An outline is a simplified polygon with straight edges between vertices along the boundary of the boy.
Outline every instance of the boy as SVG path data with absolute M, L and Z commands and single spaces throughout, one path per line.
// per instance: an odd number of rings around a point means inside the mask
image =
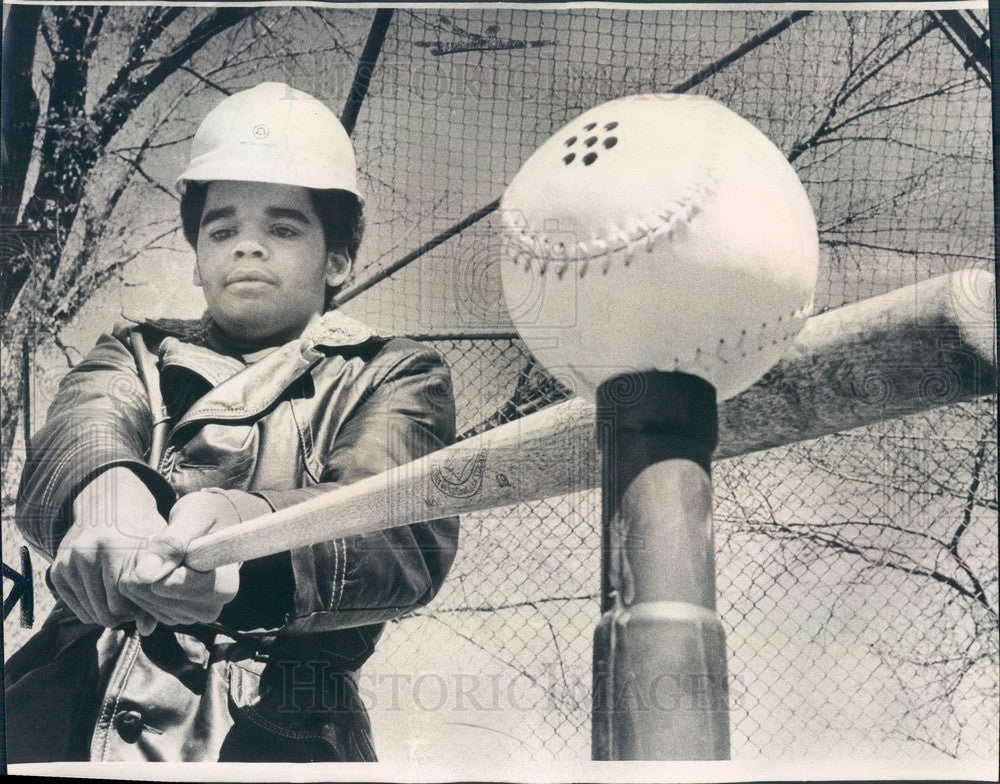
M 374 760 L 370 728 L 353 676 L 371 653 L 386 621 L 431 601 L 450 567 L 457 545 L 457 520 L 449 519 L 329 542 L 202 574 L 182 566 L 185 547 L 197 535 L 280 509 L 412 460 L 454 440 L 454 409 L 449 372 L 438 355 L 413 341 L 385 338 L 326 305 L 349 276 L 363 227 L 351 142 L 336 117 L 315 98 L 282 84 L 266 83 L 224 99 L 203 121 L 193 140 L 191 163 L 178 182 L 185 235 L 196 250 L 195 282 L 204 292 L 208 310 L 200 322 L 164 320 L 116 330 L 65 378 L 23 474 L 17 523 L 31 543 L 53 561 L 47 578 L 59 601 L 42 628 L 6 665 L 8 762 L 79 760 L 264 761 Z M 162 391 L 168 428 L 161 456 L 154 421 L 157 390 Z

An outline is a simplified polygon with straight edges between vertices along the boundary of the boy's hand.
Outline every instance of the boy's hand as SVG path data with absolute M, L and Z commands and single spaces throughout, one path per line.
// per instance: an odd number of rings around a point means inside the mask
M 223 493 L 203 490 L 186 495 L 178 500 L 171 511 L 168 525 L 148 539 L 131 573 L 123 584 L 123 592 L 137 605 L 148 611 L 153 620 L 147 619 L 136 624 L 141 634 L 149 634 L 157 621 L 170 625 L 215 621 L 225 605 L 235 597 L 239 586 L 239 564 L 232 564 L 207 572 L 199 572 L 181 565 L 190 541 L 212 530 L 238 524 L 241 520 L 236 508 Z
M 149 622 L 145 611 L 132 602 L 122 591 L 123 577 L 132 570 L 147 538 L 165 529 L 168 523 L 157 511 L 155 499 L 142 481 L 130 469 L 119 467 L 103 472 L 80 491 L 73 502 L 73 522 L 58 548 L 48 576 L 55 591 L 81 621 L 112 628 L 128 621 Z

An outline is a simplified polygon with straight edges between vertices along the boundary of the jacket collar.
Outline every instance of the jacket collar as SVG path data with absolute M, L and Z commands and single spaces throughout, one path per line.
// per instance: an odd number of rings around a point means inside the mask
M 373 339 L 385 340 L 391 338 L 390 334 L 377 332 L 363 323 L 335 309 L 326 312 L 309 324 L 300 339 L 309 339 L 318 347 L 336 348 L 361 345 Z M 146 327 L 190 344 L 206 346 L 211 343 L 215 324 L 207 313 L 199 319 L 188 320 L 182 319 L 152 319 L 138 322 L 140 327 Z
M 317 346 L 332 348 L 336 348 L 361 345 L 371 340 L 386 340 L 390 338 L 388 334 L 376 332 L 363 323 L 336 310 L 332 310 L 325 313 L 307 327 L 302 338 L 311 341 Z
M 243 419 L 257 416 L 274 404 L 283 393 L 326 355 L 321 349 L 338 349 L 360 346 L 370 342 L 387 340 L 389 336 L 378 333 L 359 321 L 334 310 L 324 314 L 309 325 L 301 337 L 286 343 L 250 365 L 235 357 L 219 353 L 204 345 L 211 327 L 205 316 L 200 322 L 147 322 L 153 327 L 167 333 L 160 345 L 160 368 L 179 367 L 199 375 L 214 387 L 194 404 L 174 427 L 174 432 L 196 420 Z

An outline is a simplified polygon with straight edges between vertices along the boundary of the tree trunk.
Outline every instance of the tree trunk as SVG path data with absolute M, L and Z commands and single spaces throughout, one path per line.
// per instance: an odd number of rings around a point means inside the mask
M 0 189 L 0 226 L 5 228 L 16 225 L 30 159 L 33 139 L 38 120 L 39 108 L 37 97 L 32 87 L 32 74 L 37 33 L 43 7 L 14 5 L 9 8 L 7 21 L 3 29 L 2 112 L 2 185 Z
M 17 440 L 18 430 L 23 424 L 23 410 L 28 379 L 25 375 L 22 360 L 22 341 L 27 332 L 27 324 L 22 324 L 5 335 L 3 356 L 0 365 L 3 381 L 0 391 L 0 474 L 3 478 L 3 502 L 10 501 L 16 488 L 10 484 L 19 472 L 11 471 L 14 446 Z

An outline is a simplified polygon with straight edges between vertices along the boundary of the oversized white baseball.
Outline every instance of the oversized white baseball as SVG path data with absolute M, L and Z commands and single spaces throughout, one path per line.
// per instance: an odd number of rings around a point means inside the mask
M 598 383 L 620 372 L 652 369 L 693 373 L 713 383 L 720 401 L 749 387 L 776 363 L 803 325 L 811 310 L 818 270 L 818 238 L 813 212 L 802 184 L 782 153 L 754 126 L 714 100 L 690 95 L 658 94 L 620 98 L 587 111 L 554 134 L 527 161 L 512 180 L 500 203 L 505 236 L 502 282 L 509 311 L 517 330 L 545 368 L 569 381 L 578 393 L 592 399 Z

